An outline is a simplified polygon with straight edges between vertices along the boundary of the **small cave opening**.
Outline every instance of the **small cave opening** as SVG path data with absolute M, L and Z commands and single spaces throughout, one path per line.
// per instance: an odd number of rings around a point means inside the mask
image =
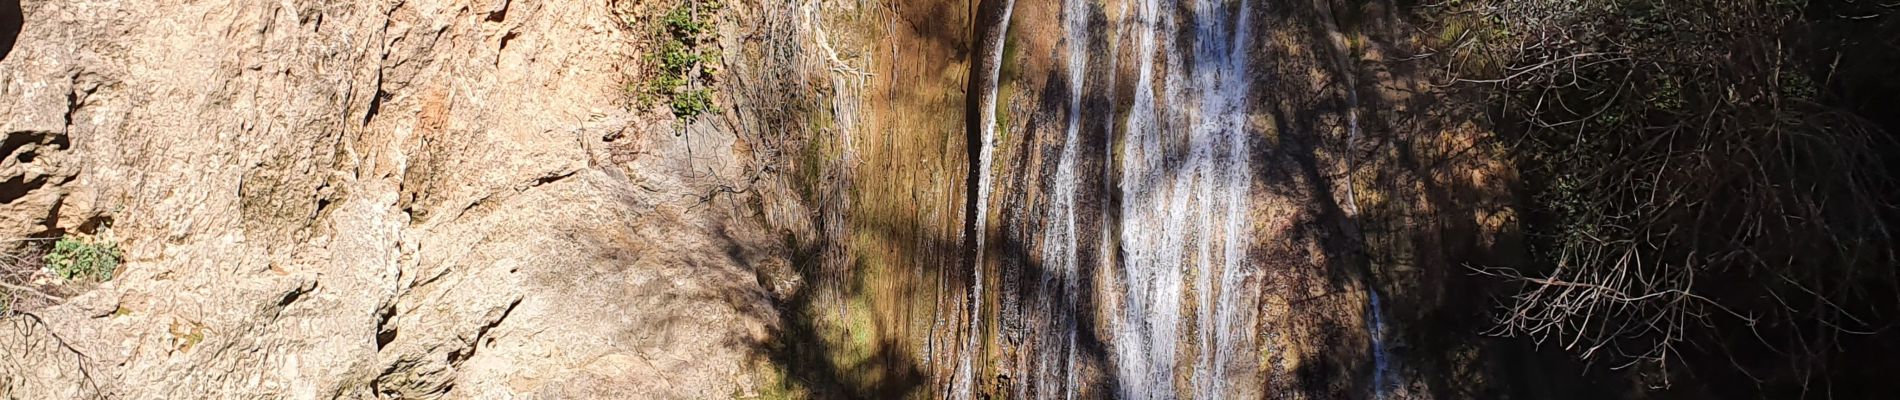
M 24 21 L 23 13 L 19 0 L 0 0 L 0 61 L 4 61 L 10 54 L 14 48 L 19 35 L 23 29 Z

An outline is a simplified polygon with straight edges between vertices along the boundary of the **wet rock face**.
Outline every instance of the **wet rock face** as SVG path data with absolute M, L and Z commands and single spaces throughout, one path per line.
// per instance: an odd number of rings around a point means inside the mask
M 600 2 L 418 1 L 339 2 L 230 0 L 169 4 L 98 0 L 28 0 L 13 7 L 23 20 L 0 65 L 0 240 L 94 228 L 107 218 L 128 259 L 121 277 L 57 306 L 5 318 L 0 334 L 0 397 L 67 398 L 93 394 L 124 398 L 231 397 L 256 398 L 491 398 L 508 395 L 706 398 L 748 389 L 750 349 L 774 317 L 749 265 L 773 260 L 780 244 L 734 215 L 724 201 L 700 201 L 709 188 L 732 181 L 746 166 L 734 159 L 732 134 L 648 135 L 669 122 L 626 110 L 623 65 L 635 59 L 634 32 Z M 610 149 L 631 146 L 650 149 L 640 157 L 610 157 Z

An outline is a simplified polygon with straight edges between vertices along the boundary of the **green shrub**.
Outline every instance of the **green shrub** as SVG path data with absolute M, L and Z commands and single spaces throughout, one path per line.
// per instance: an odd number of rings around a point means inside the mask
M 675 94 L 671 106 L 675 116 L 688 117 L 708 112 L 719 112 L 713 103 L 711 89 L 698 89 L 688 90 Z
M 47 268 L 60 278 L 68 280 L 86 279 L 101 282 L 110 280 L 122 260 L 120 251 L 115 244 L 91 238 L 67 235 L 56 242 L 52 250 L 43 257 Z
M 669 77 L 679 77 L 689 73 L 693 67 L 705 60 L 695 49 L 683 42 L 675 40 L 663 44 L 659 59 L 662 71 Z
M 635 94 L 636 103 L 643 107 L 650 105 L 652 101 L 665 98 L 676 118 L 691 118 L 707 112 L 719 112 L 713 101 L 713 93 L 708 87 L 717 73 L 718 58 L 702 49 L 702 44 L 712 39 L 709 19 L 721 6 L 717 1 L 688 0 L 671 8 L 659 21 L 660 25 L 656 32 L 658 48 L 646 56 L 651 74 L 645 88 L 629 87 L 641 91 Z
M 704 32 L 708 28 L 705 23 L 695 17 L 691 2 L 674 8 L 667 13 L 661 20 L 668 33 L 677 37 L 693 38 Z

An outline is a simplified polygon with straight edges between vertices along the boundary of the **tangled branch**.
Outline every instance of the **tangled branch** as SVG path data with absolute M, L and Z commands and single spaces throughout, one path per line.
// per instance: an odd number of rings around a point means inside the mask
M 1555 343 L 1587 360 L 1609 354 L 1621 368 L 1644 364 L 1666 372 L 1683 354 L 1682 343 L 1709 342 L 1724 348 L 1742 344 L 1729 338 L 1748 337 L 1759 350 L 1799 364 L 1828 350 L 1843 335 L 1869 335 L 1891 326 L 1874 314 L 1890 311 L 1895 261 L 1890 228 L 1892 181 L 1882 149 L 1894 148 L 1886 131 L 1853 113 L 1827 104 L 1824 70 L 1809 68 L 1784 37 L 1805 27 L 1800 2 L 1698 0 L 1674 2 L 1525 0 L 1446 3 L 1426 6 L 1443 8 L 1439 47 L 1422 53 L 1438 58 L 1451 84 L 1487 89 L 1521 130 L 1515 146 L 1531 192 L 1528 228 L 1540 266 L 1472 268 L 1477 273 L 1522 285 L 1507 301 L 1493 333 Z M 1782 368 L 1781 364 L 1724 365 L 1741 369 Z M 1715 350 L 1697 349 L 1700 358 Z

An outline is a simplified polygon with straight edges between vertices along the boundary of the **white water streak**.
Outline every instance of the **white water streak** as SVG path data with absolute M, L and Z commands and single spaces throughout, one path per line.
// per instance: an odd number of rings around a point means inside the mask
M 1372 380 L 1373 399 L 1383 399 L 1389 396 L 1393 371 L 1391 367 L 1384 337 L 1385 331 L 1384 315 L 1379 294 L 1377 288 L 1368 288 L 1369 308 L 1369 322 L 1367 326 L 1374 366 Z M 1349 167 L 1355 166 L 1356 143 L 1360 134 L 1359 111 L 1359 101 L 1355 83 L 1350 78 L 1347 82 L 1347 119 L 1348 129 L 1347 148 L 1345 154 Z M 1357 216 L 1360 212 L 1357 206 L 1354 184 L 1349 178 L 1346 187 L 1346 201 L 1352 215 Z M 1376 285 L 1376 280 L 1367 283 Z
M 1041 258 L 1044 273 L 1038 284 L 1040 320 L 1048 324 L 1037 338 L 1034 385 L 1038 388 L 1033 397 L 1040 400 L 1072 398 L 1077 391 L 1077 333 L 1076 314 L 1084 311 L 1075 308 L 1080 302 L 1079 290 L 1081 274 L 1077 257 L 1076 199 L 1078 194 L 1076 170 L 1080 151 L 1081 108 L 1086 60 L 1088 2 L 1084 0 L 1064 0 L 1062 12 L 1068 93 L 1068 116 L 1063 145 L 1049 192 Z M 1031 398 L 1026 393 L 1033 380 L 1025 379 L 1018 382 L 1018 398 Z
M 960 353 L 960 361 L 953 383 L 953 394 L 956 399 L 965 400 L 973 398 L 975 371 L 973 360 L 983 347 L 980 341 L 982 329 L 981 315 L 983 310 L 985 241 L 987 234 L 988 206 L 991 189 L 994 140 L 998 129 L 994 106 L 996 105 L 1002 60 L 992 65 L 983 95 L 990 96 L 990 101 L 980 103 L 987 110 L 981 110 L 981 155 L 977 166 L 979 173 L 977 199 L 977 211 L 974 217 L 975 233 L 976 260 L 972 285 L 969 298 L 969 322 L 965 346 Z M 998 34 L 1007 37 L 1007 30 L 1013 9 L 1013 0 L 1002 0 L 1001 17 L 1002 24 L 994 28 L 1004 31 Z M 1000 60 L 1005 46 L 997 45 L 992 50 L 994 59 Z
M 1371 352 L 1373 356 L 1374 368 L 1372 379 L 1373 399 L 1384 399 L 1390 391 L 1387 389 L 1392 371 L 1388 359 L 1383 338 L 1384 328 L 1384 321 L 1380 298 L 1376 290 L 1368 290 L 1370 306 L 1370 321 L 1368 325 L 1369 335 L 1371 339 Z
M 1158 0 L 1141 1 L 1134 20 L 1145 28 L 1137 40 L 1140 68 L 1124 141 L 1123 190 L 1123 314 L 1118 318 L 1115 348 L 1120 397 L 1130 399 L 1170 399 L 1178 397 L 1174 371 L 1191 368 L 1187 390 L 1193 398 L 1221 398 L 1227 390 L 1227 373 L 1236 352 L 1247 353 L 1239 330 L 1249 313 L 1240 304 L 1240 285 L 1246 277 L 1247 200 L 1250 189 L 1248 134 L 1244 128 L 1247 91 L 1248 3 L 1244 0 L 1232 9 L 1212 0 L 1196 0 L 1190 5 L 1193 18 L 1191 59 L 1172 36 L 1181 30 L 1173 12 L 1162 12 Z M 1168 49 L 1160 97 L 1154 91 L 1157 34 L 1168 34 Z M 1181 332 L 1191 330 L 1199 351 L 1187 366 L 1178 363 Z M 1196 293 L 1192 320 L 1183 318 L 1185 295 Z M 1195 279 L 1190 288 L 1185 281 L 1190 273 Z

